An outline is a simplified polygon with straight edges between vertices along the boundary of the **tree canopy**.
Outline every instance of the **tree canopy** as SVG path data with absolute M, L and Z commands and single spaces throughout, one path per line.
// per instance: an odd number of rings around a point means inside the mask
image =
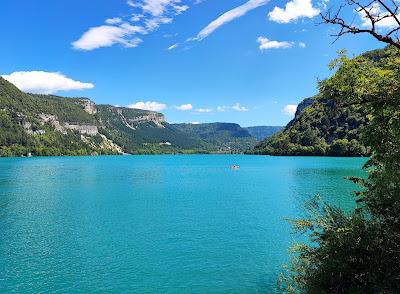
M 400 51 L 393 47 L 385 48 L 381 58 L 374 60 L 364 56 L 348 60 L 343 54 L 331 64 L 338 69 L 332 77 L 321 83 L 320 88 L 324 96 L 335 100 L 340 107 L 351 105 L 362 105 L 368 113 L 369 123 L 362 132 L 362 142 L 372 151 L 372 155 L 365 167 L 369 172 L 367 179 L 351 179 L 362 187 L 361 191 L 356 193 L 357 207 L 353 212 L 346 213 L 325 203 L 318 196 L 306 204 L 307 217 L 293 221 L 294 228 L 299 232 L 307 233 L 310 240 L 305 244 L 296 244 L 292 249 L 292 262 L 281 276 L 281 286 L 286 292 L 313 293 L 399 293 L 400 287 L 400 131 Z

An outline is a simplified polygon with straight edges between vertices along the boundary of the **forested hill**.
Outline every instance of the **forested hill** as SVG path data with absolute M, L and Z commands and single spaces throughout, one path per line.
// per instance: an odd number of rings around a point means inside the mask
M 251 135 L 257 139 L 257 141 L 261 141 L 271 136 L 284 128 L 285 127 L 279 126 L 252 126 L 254 127 L 249 127 L 245 128 Z
M 305 99 L 299 105 L 295 117 L 282 131 L 259 143 L 255 148 L 252 153 L 258 154 L 279 155 L 305 155 L 348 156 L 365 156 L 369 154 L 368 150 L 361 144 L 361 130 L 368 122 L 368 114 L 362 105 L 338 105 L 322 91 L 314 97 Z M 358 62 L 371 63 L 379 67 L 381 62 L 388 53 L 387 49 L 373 50 L 357 57 Z
M 332 101 L 324 101 L 319 99 L 305 108 L 286 126 L 284 130 L 259 143 L 255 148 L 254 152 L 258 154 L 281 155 L 308 155 L 355 156 L 362 156 L 367 155 L 367 151 L 360 142 L 360 130 L 367 122 L 367 114 L 363 108 L 352 106 L 345 109 L 340 108 Z M 306 99 L 306 104 L 312 99 Z
M 139 153 L 156 153 L 199 152 L 204 151 L 204 146 L 197 138 L 193 138 L 173 128 L 165 122 L 163 114 L 149 111 L 116 107 L 104 105 L 96 105 L 87 98 L 67 98 L 50 95 L 39 95 L 24 93 L 4 79 L 0 77 L 0 156 L 79 155 L 102 154 Z
M 143 110 L 118 107 L 107 105 L 97 105 L 87 98 L 68 98 L 51 95 L 40 95 L 24 93 L 0 76 L 0 156 L 27 156 L 113 154 L 127 153 L 132 154 L 177 153 L 232 153 L 243 152 L 255 147 L 257 140 L 248 131 L 236 124 L 224 123 L 202 124 L 180 124 L 172 125 L 167 123 L 161 113 Z
M 197 138 L 205 143 L 207 148 L 215 150 L 217 152 L 243 152 L 254 148 L 257 142 L 256 138 L 249 133 L 247 129 L 241 127 L 240 125 L 232 123 L 218 123 L 188 124 L 187 123 L 181 124 L 173 124 L 172 126 L 180 131 L 181 131 L 192 137 Z

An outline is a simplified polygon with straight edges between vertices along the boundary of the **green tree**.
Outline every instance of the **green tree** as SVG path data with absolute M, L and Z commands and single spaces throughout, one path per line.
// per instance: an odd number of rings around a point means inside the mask
M 364 105 L 369 113 L 370 122 L 363 132 L 362 140 L 372 151 L 372 155 L 365 167 L 369 172 L 367 179 L 352 179 L 363 187 L 362 191 L 357 193 L 357 207 L 354 211 L 347 213 L 324 202 L 318 197 L 307 203 L 308 217 L 293 221 L 294 230 L 308 234 L 310 243 L 294 245 L 292 249 L 293 254 L 291 263 L 281 277 L 281 287 L 288 292 L 309 293 L 399 293 L 400 289 L 400 106 L 400 51 L 393 47 L 387 48 L 381 58 L 374 60 L 360 57 L 349 60 L 343 55 L 331 65 L 339 68 L 334 76 L 320 84 L 320 90 L 327 97 L 334 99 L 340 106 L 357 105 Z M 339 142 L 340 149 L 344 146 L 344 142 Z

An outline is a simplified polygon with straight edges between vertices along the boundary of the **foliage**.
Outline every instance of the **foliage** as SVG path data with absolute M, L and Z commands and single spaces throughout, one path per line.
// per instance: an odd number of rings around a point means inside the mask
M 88 113 L 84 111 L 80 105 L 76 103 L 71 99 L 49 95 L 44 95 L 28 94 L 21 91 L 13 85 L 0 77 L 0 108 L 6 108 L 15 112 L 23 113 L 29 117 L 33 117 L 38 114 L 43 113 L 55 115 L 57 116 L 60 122 L 86 123 L 87 124 L 96 124 L 95 118 Z
M 24 93 L 2 78 L 0 80 L 0 156 L 53 155 L 80 155 L 117 153 L 117 149 L 104 139 L 104 137 L 121 147 L 123 152 L 134 154 L 185 153 L 240 152 L 254 147 L 255 139 L 246 130 L 235 124 L 213 124 L 196 126 L 197 131 L 188 127 L 191 125 L 171 125 L 165 122 L 162 114 L 144 110 L 123 108 L 106 105 L 98 105 L 96 114 L 86 112 L 83 106 L 84 102 L 91 102 L 84 98 L 67 98 L 51 95 L 40 95 Z M 54 124 L 43 119 L 44 114 L 48 117 L 52 116 L 61 127 L 65 124 L 97 126 L 100 134 L 94 136 L 82 135 L 77 131 L 66 129 L 62 132 L 56 129 Z
M 258 154 L 281 155 L 315 155 L 322 156 L 326 155 L 333 156 L 363 156 L 368 154 L 368 150 L 361 145 L 360 140 L 361 129 L 367 124 L 367 114 L 364 107 L 358 106 L 338 107 L 334 100 L 325 98 L 320 94 L 316 97 L 312 98 L 313 102 L 309 105 L 297 113 L 295 118 L 286 126 L 284 130 L 275 134 L 258 144 L 255 148 L 254 152 Z
M 348 94 L 353 86 L 347 78 L 339 75 L 337 79 L 342 78 L 341 82 L 344 86 L 335 92 L 329 92 L 327 86 L 334 79 L 329 79 L 320 83 L 320 93 L 314 97 L 305 99 L 299 105 L 295 118 L 287 125 L 283 131 L 277 133 L 258 144 L 252 152 L 258 154 L 279 155 L 307 155 L 330 156 L 366 156 L 370 155 L 370 151 L 363 142 L 362 136 L 363 130 L 369 123 L 370 114 L 370 110 L 362 100 L 355 103 L 353 96 L 363 94 L 361 93 L 354 93 L 351 97 L 343 98 L 346 90 Z M 373 66 L 376 71 L 387 72 L 386 63 L 390 49 L 385 50 L 376 50 L 365 53 L 354 60 L 366 67 Z M 345 52 L 341 52 L 340 57 L 329 65 L 332 69 L 346 62 Z M 367 78 L 362 86 L 367 87 L 369 81 Z M 351 76 L 353 79 L 357 77 L 354 71 Z M 387 85 L 378 85 L 385 88 Z M 371 71 L 370 75 L 374 75 Z
M 242 152 L 251 149 L 255 146 L 256 140 L 249 132 L 249 131 L 237 124 L 231 123 L 206 123 L 202 124 L 175 124 L 172 126 L 188 135 L 204 142 L 202 147 L 213 152 L 235 152 L 233 153 Z
M 400 137 L 400 51 L 393 48 L 386 48 L 381 58 L 372 60 L 363 56 L 349 60 L 343 56 L 334 63 L 340 68 L 333 77 L 321 83 L 320 88 L 324 96 L 337 101 L 338 105 L 363 105 L 368 113 L 370 121 L 363 132 L 362 142 L 372 150 L 372 156 L 365 167 L 369 170 L 368 179 L 352 179 L 363 187 L 362 191 L 357 193 L 357 207 L 353 212 L 347 213 L 324 203 L 319 199 L 314 199 L 307 204 L 307 217 L 293 221 L 294 227 L 298 232 L 308 233 L 310 243 L 297 245 L 293 249 L 293 260 L 281 278 L 281 286 L 286 292 L 303 293 L 399 293 L 400 287 Z
M 39 117 L 42 113 L 56 116 L 60 123 L 67 122 L 74 124 L 84 124 L 97 125 L 97 121 L 95 117 L 84 111 L 81 105 L 77 104 L 75 100 L 55 96 L 27 94 L 22 92 L 13 85 L 0 77 L 0 156 L 26 156 L 30 154 L 34 156 L 84 155 L 99 154 L 114 154 L 115 151 L 103 148 L 101 144 L 103 140 L 100 135 L 92 136 L 87 136 L 84 141 L 78 132 L 69 130 L 64 134 L 56 130 L 50 123 L 41 121 Z M 23 124 L 29 124 L 32 133 L 29 133 Z M 33 132 L 40 130 L 40 132 L 35 133 Z
M 200 140 L 191 137 L 176 129 L 167 123 L 162 122 L 162 127 L 158 126 L 153 122 L 149 121 L 138 123 L 129 123 L 125 120 L 133 120 L 143 116 L 149 115 L 149 111 L 121 108 L 117 108 L 110 106 L 101 105 L 97 107 L 99 111 L 97 115 L 103 126 L 100 130 L 101 133 L 119 145 L 124 147 L 125 152 L 133 154 L 146 154 L 191 152 L 191 150 L 200 152 L 202 144 Z

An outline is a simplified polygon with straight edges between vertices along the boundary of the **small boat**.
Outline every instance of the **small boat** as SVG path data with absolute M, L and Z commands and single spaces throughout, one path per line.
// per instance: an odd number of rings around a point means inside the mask
M 240 169 L 240 166 L 236 165 L 233 165 L 229 167 L 232 169 L 236 169 L 234 170 L 239 169 Z

